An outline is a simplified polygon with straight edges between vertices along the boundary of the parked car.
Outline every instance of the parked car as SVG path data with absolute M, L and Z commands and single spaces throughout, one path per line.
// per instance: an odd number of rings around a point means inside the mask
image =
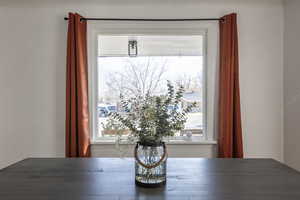
M 99 117 L 107 117 L 109 113 L 108 109 L 105 107 L 101 106 L 99 107 L 98 105 L 98 111 Z
M 170 112 L 175 111 L 180 112 L 181 111 L 181 107 L 176 105 L 177 106 L 174 105 L 169 105 L 167 108 L 169 113 Z
M 117 106 L 113 105 L 108 105 L 107 108 L 109 111 L 110 112 L 117 112 Z
M 98 104 L 98 109 L 99 117 L 108 117 L 109 114 L 113 112 L 117 112 L 117 107 L 115 105 L 105 104 Z

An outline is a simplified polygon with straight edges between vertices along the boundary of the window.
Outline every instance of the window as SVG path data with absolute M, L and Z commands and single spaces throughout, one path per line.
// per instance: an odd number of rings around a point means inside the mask
M 175 136 L 172 140 L 187 140 L 196 141 L 213 140 L 214 93 L 215 61 L 214 61 L 216 53 L 206 50 L 216 42 L 212 42 L 209 46 L 207 43 L 212 37 L 207 36 L 208 31 L 202 31 L 197 34 L 177 34 L 179 35 L 165 34 L 157 35 L 152 33 L 150 34 L 115 34 L 96 32 L 91 34 L 95 39 L 89 42 L 90 58 L 92 64 L 89 70 L 91 76 L 89 81 L 90 89 L 90 108 L 92 116 L 92 120 L 93 140 L 114 140 L 116 134 L 112 131 L 103 129 L 107 122 L 109 113 L 116 112 L 125 112 L 120 105 L 120 94 L 128 97 L 149 92 L 154 95 L 164 94 L 166 91 L 166 84 L 167 80 L 171 81 L 174 86 L 183 85 L 185 89 L 183 96 L 183 103 L 178 107 L 170 106 L 170 110 L 176 109 L 180 110 L 193 102 L 197 102 L 197 106 L 188 114 L 188 118 L 183 131 L 177 132 Z M 135 41 L 137 48 L 137 56 L 129 56 L 129 45 L 130 41 Z M 212 49 L 216 51 L 217 47 Z

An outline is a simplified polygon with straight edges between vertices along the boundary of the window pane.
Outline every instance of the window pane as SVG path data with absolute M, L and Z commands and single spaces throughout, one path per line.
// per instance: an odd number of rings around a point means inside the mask
M 170 105 L 170 110 L 175 109 L 183 109 L 188 105 L 194 102 L 197 102 L 197 107 L 192 110 L 192 112 L 188 113 L 188 119 L 185 125 L 185 130 L 177 133 L 176 136 L 183 136 L 191 133 L 196 136 L 203 136 L 202 132 L 203 122 L 203 100 L 203 56 L 141 56 L 137 57 L 98 57 L 98 102 L 97 109 L 99 122 L 98 131 L 99 136 L 114 136 L 114 131 L 104 131 L 102 126 L 106 124 L 109 112 L 124 112 L 120 106 L 119 99 L 120 94 L 127 97 L 146 94 L 148 92 L 153 95 L 158 95 L 165 94 L 167 90 L 166 84 L 168 79 L 170 81 L 175 85 L 183 85 L 185 89 L 183 96 L 183 104 L 178 108 L 174 108 Z M 123 134 L 127 134 L 125 130 Z

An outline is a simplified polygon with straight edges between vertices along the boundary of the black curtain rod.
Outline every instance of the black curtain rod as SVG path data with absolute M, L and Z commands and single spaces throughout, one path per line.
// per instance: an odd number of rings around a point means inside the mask
M 135 18 L 81 18 L 81 20 L 85 20 L 90 21 L 88 20 L 101 21 L 221 21 L 224 19 L 220 18 L 196 18 L 178 19 L 153 19 L 147 18 L 149 19 Z M 63 19 L 67 20 L 70 19 L 66 17 Z

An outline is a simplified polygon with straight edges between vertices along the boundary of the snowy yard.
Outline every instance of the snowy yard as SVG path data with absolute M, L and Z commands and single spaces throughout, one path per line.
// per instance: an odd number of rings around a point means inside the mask
M 188 115 L 188 119 L 185 125 L 185 129 L 202 129 L 202 122 L 203 124 L 202 113 L 200 112 L 196 112 L 198 113 L 189 113 Z M 99 117 L 98 120 L 98 127 L 99 133 L 101 133 L 103 129 L 102 124 L 106 124 L 108 119 L 107 117 Z M 180 134 L 181 133 L 178 133 L 178 137 Z

